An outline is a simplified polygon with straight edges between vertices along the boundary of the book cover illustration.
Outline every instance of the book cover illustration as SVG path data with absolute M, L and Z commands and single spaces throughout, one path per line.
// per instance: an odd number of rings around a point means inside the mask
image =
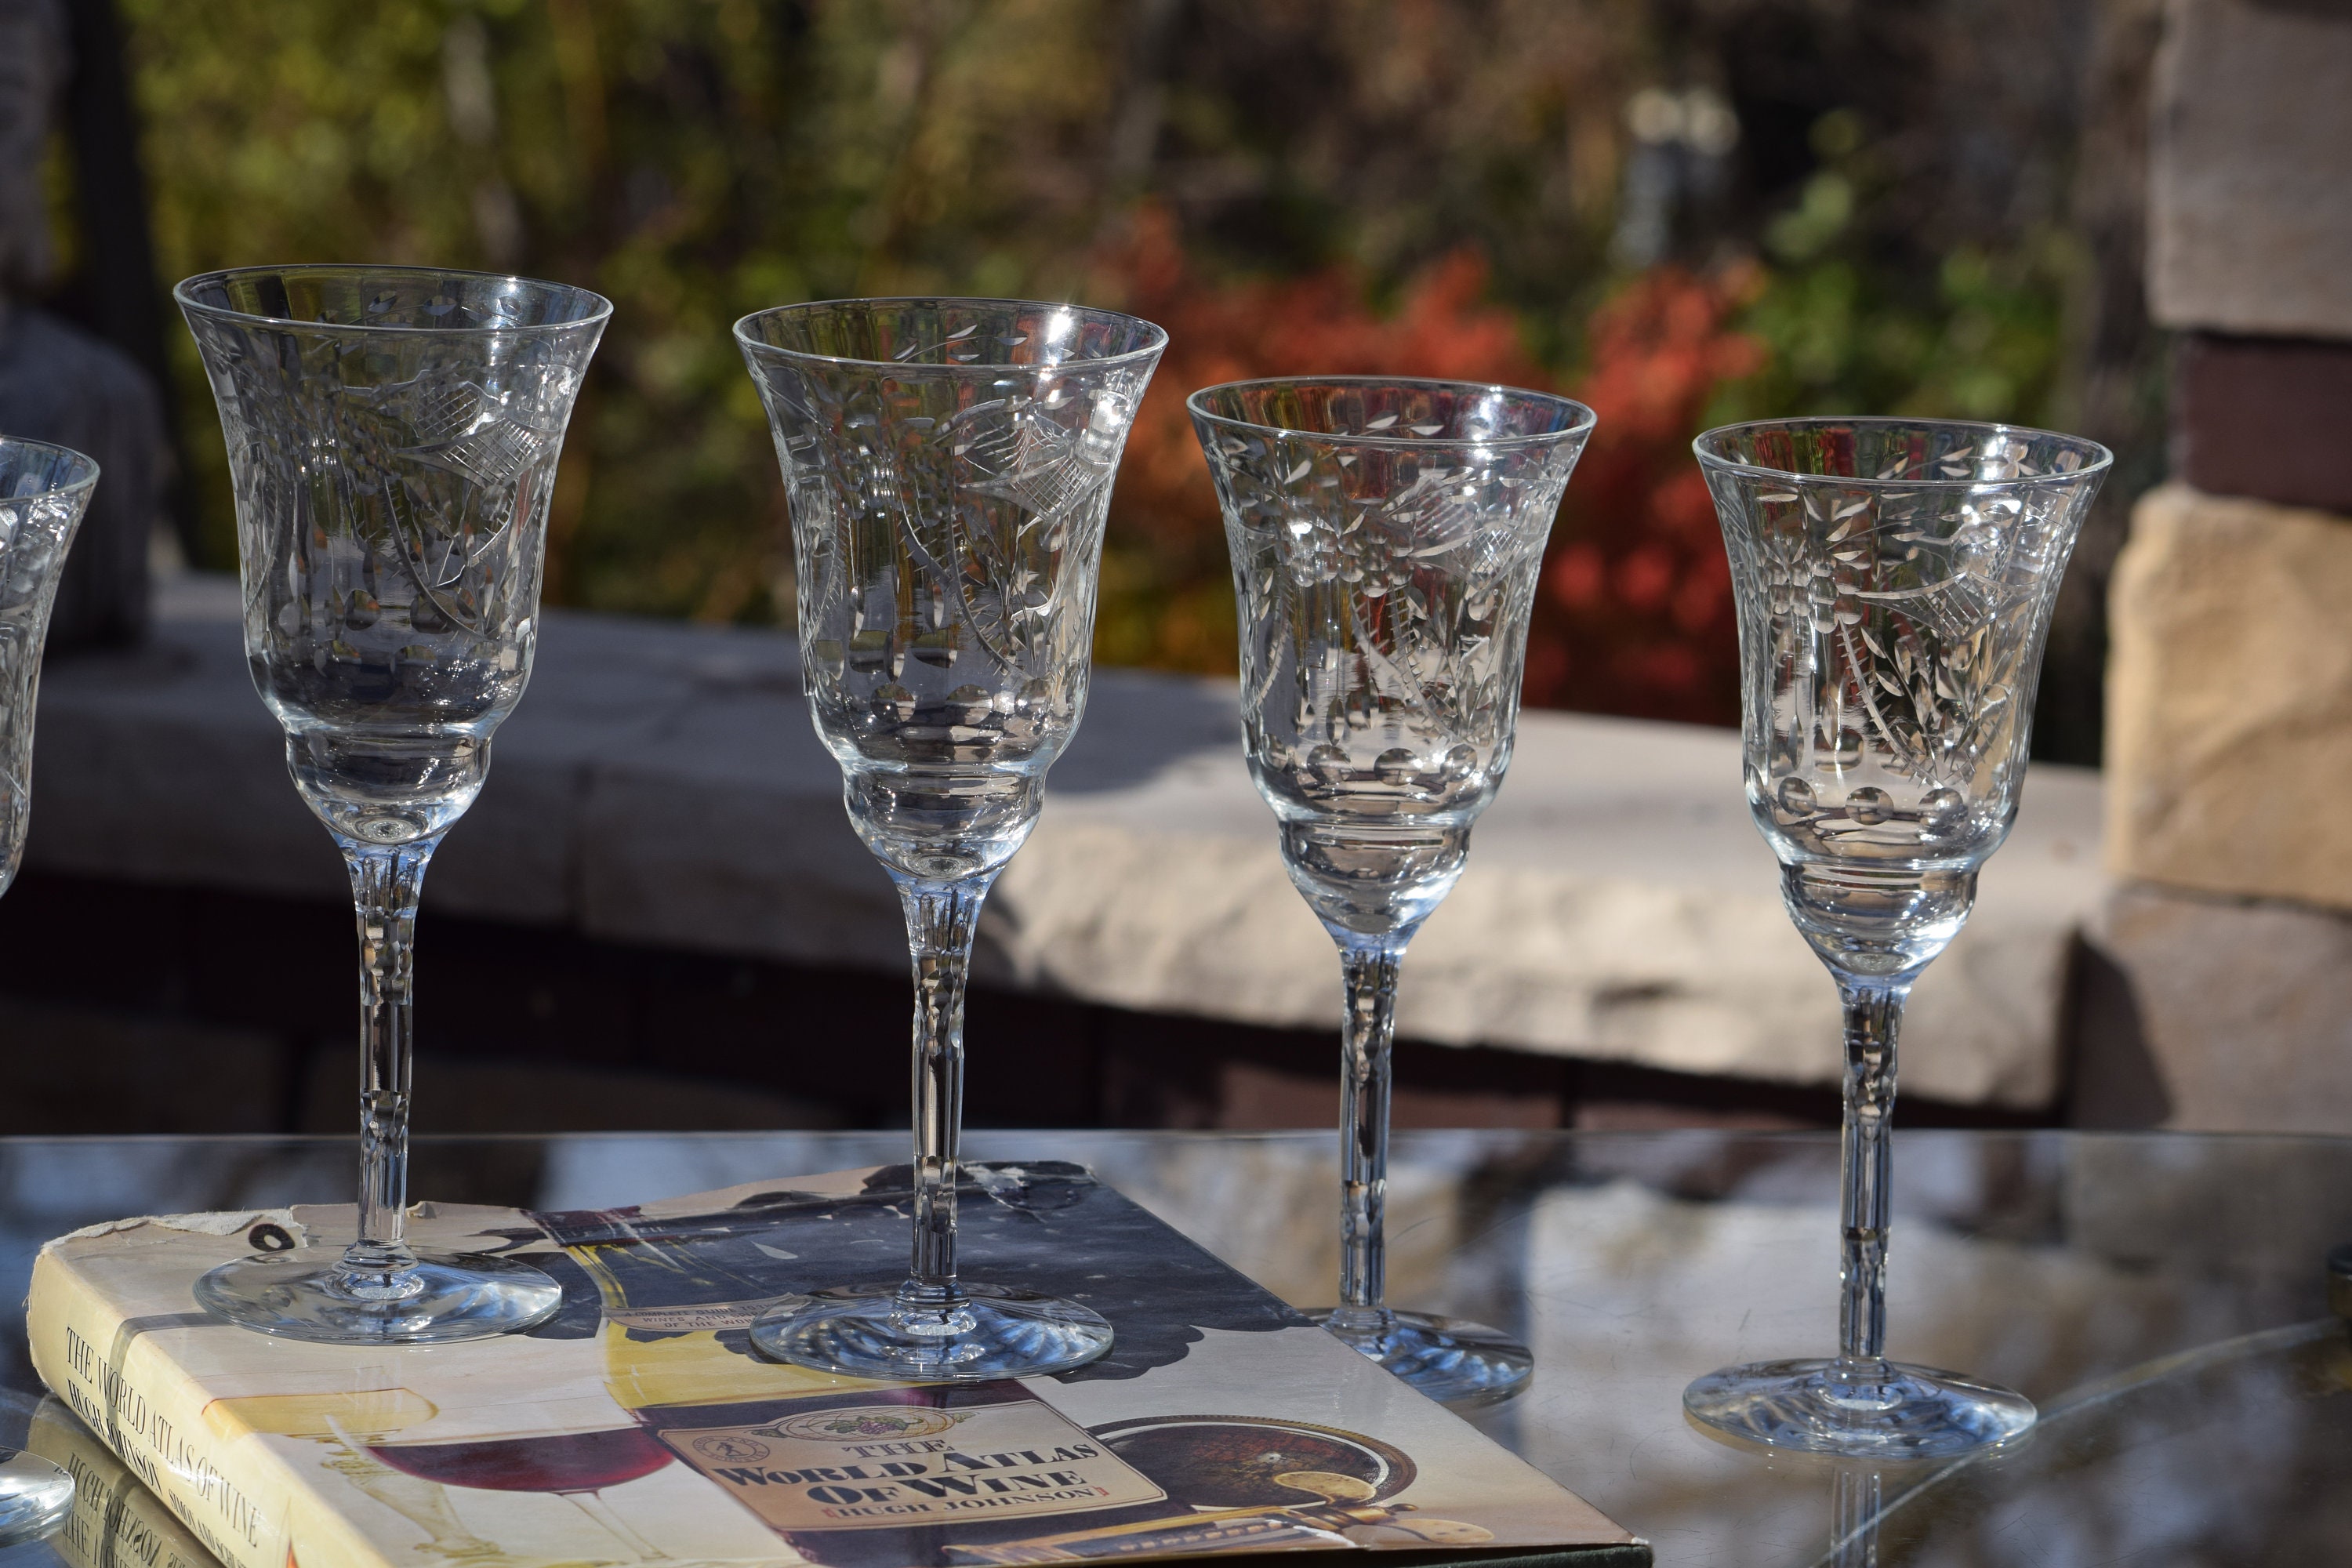
M 898 1272 L 907 1239 L 907 1169 L 839 1173 L 615 1209 L 562 1213 L 444 1208 L 414 1223 L 418 1243 L 525 1257 L 563 1283 L 563 1310 L 531 1333 L 467 1344 L 357 1349 L 273 1340 L 215 1321 L 194 1309 L 188 1286 L 202 1270 L 258 1245 L 341 1244 L 349 1209 L 134 1222 L 52 1242 L 37 1268 L 31 1318 L 37 1366 L 56 1391 L 215 1552 L 240 1568 L 343 1568 L 343 1564 L 814 1563 L 834 1568 L 923 1568 L 1298 1550 L 1389 1550 L 1507 1556 L 1633 1542 L 1600 1513 L 1072 1164 L 968 1166 L 961 1190 L 965 1252 L 974 1276 L 1084 1300 L 1113 1323 L 1118 1340 L 1103 1360 L 1057 1377 L 965 1385 L 880 1384 L 772 1363 L 751 1351 L 748 1325 L 777 1297 Z

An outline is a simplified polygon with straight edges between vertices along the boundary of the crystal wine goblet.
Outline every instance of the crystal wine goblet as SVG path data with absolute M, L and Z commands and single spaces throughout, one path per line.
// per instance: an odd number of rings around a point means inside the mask
M 68 549 L 98 483 L 99 465 L 80 453 L 47 444 L 0 437 L 0 894 L 11 884 L 20 864 L 29 816 L 32 750 L 40 662 L 50 615 Z M 62 1468 L 31 1453 L 0 1447 L 0 1545 L 46 1531 L 72 1505 L 73 1481 Z
M 914 970 L 914 1247 L 906 1281 L 840 1288 L 780 1302 L 752 1326 L 752 1342 L 770 1356 L 822 1371 L 911 1381 L 971 1381 L 1042 1373 L 1091 1361 L 1110 1344 L 1110 1326 L 1084 1306 L 1023 1289 L 961 1282 L 955 1255 L 965 975 L 984 895 L 1036 822 L 1046 770 L 1076 729 L 1087 690 L 1102 533 L 1117 459 L 1167 336 L 1133 317 L 1064 305 L 983 300 L 906 299 L 839 301 L 779 308 L 744 318 L 735 331 L 771 420 L 786 488 L 795 551 L 804 686 L 816 731 L 842 766 L 849 820 L 898 889 Z
M 1533 1365 L 1528 1351 L 1494 1329 L 1385 1306 L 1383 1217 L 1395 985 L 1407 943 L 1462 874 L 1474 823 L 1498 790 L 1510 757 L 1529 616 L 1547 537 L 1566 483 L 1595 421 L 1589 408 L 1559 397 L 1495 386 L 1433 381 L 1336 377 L 1234 383 L 1194 392 L 1188 404 L 1221 500 L 1237 587 L 1244 739 L 1254 780 L 1279 821 L 1281 850 L 1292 880 L 1339 947 L 1343 975 L 1341 1305 L 1320 1317 L 1328 1330 L 1432 1396 L 1464 1403 L 1504 1396 L 1524 1383 Z
M 1964 1376 L 1885 1359 L 1885 1293 L 1896 1039 L 1905 1002 L 1919 973 L 1956 936 L 1971 909 L 1979 869 L 2006 837 L 2018 809 L 2042 648 L 2060 581 L 2089 503 L 2111 461 L 2105 448 L 2077 437 L 1991 425 L 1901 419 L 1818 418 L 1730 426 L 1700 436 L 1695 447 L 1717 506 L 1732 567 L 1741 648 L 1747 793 L 1753 817 L 1781 863 L 1785 907 L 1839 987 L 1844 1017 L 1840 1354 L 1729 1368 L 1698 1379 L 1684 1394 L 1688 1413 L 1720 1432 L 1776 1447 L 1880 1460 L 1932 1458 L 2011 1438 L 2032 1425 L 2035 1410 L 2021 1394 Z
M 556 1282 L 526 1264 L 476 1255 L 419 1255 L 404 1242 L 412 1048 L 412 942 L 420 886 L 431 855 L 484 784 L 493 732 L 519 701 L 531 668 L 549 506 L 565 425 L 611 308 L 599 295 L 562 284 L 415 267 L 251 268 L 192 277 L 174 289 L 213 385 L 226 437 L 236 504 L 247 656 L 260 696 L 284 728 L 294 785 L 341 849 L 353 886 L 360 948 L 362 1164 L 357 1239 L 333 1257 L 309 1247 L 229 1262 L 197 1281 L 197 1300 L 218 1317 L 274 1335 L 333 1342 L 425 1342 L 478 1338 L 539 1323 L 561 1304 Z

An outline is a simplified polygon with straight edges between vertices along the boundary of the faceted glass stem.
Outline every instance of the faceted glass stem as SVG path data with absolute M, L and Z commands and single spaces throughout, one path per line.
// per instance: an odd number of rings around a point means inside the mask
M 1896 1090 L 1896 1043 L 1910 982 L 1888 983 L 1840 976 L 1845 1049 L 1841 1180 L 1842 1247 L 1840 1336 L 1841 1370 L 1858 1381 L 1879 1382 L 1885 1377 L 1886 1258 L 1891 1197 L 1891 1122 Z
M 1341 952 L 1346 1010 L 1341 1032 L 1341 1246 L 1339 1305 L 1315 1316 L 1329 1332 L 1435 1399 L 1461 1405 L 1483 1404 L 1507 1396 L 1524 1385 L 1533 1368 L 1532 1354 L 1511 1336 L 1475 1322 L 1391 1309 L 1386 1304 L 1385 1198 L 1392 1093 L 1395 1002 L 1401 963 L 1420 921 L 1416 919 L 1386 932 L 1365 932 L 1334 921 L 1327 924 Z
M 969 1299 L 958 1280 L 956 1246 L 958 1163 L 964 1072 L 963 1018 L 968 970 L 980 911 L 996 874 L 992 870 L 954 881 L 931 881 L 895 874 L 907 924 L 915 989 L 912 1053 L 914 1230 L 909 1276 L 899 1294 L 902 1309 L 933 1316 L 953 1312 Z
M 1879 1522 L 1883 1503 L 1883 1482 L 1879 1471 L 1840 1468 L 1834 1479 L 1832 1497 L 1830 1568 L 1879 1568 Z
M 360 952 L 362 1138 L 356 1239 L 329 1262 L 309 1247 L 242 1258 L 215 1268 L 196 1281 L 194 1294 L 205 1310 L 234 1323 L 273 1335 L 328 1343 L 426 1343 L 476 1339 L 530 1328 L 552 1316 L 562 1301 L 558 1282 L 526 1263 L 497 1257 L 415 1252 L 405 1239 L 413 1060 L 414 930 L 424 873 L 442 835 L 432 830 L 392 844 L 335 833 L 351 875 Z
M 958 1260 L 958 1180 L 964 1060 L 962 1028 L 967 976 L 979 913 L 1009 848 L 996 865 L 952 879 L 923 878 L 892 867 L 906 918 L 915 990 L 912 1037 L 912 1247 L 908 1277 L 899 1284 L 854 1283 L 785 1298 L 752 1322 L 752 1346 L 775 1360 L 843 1375 L 925 1383 L 972 1383 L 1060 1372 L 1099 1357 L 1114 1342 L 1110 1323 L 1084 1304 L 1024 1289 L 962 1281 Z
M 1342 1060 L 1340 1129 L 1342 1142 L 1342 1192 L 1340 1307 L 1333 1320 L 1344 1329 L 1373 1329 L 1385 1303 L 1385 1180 L 1391 1114 L 1395 994 L 1399 970 L 1411 932 L 1371 936 L 1344 931 L 1339 938 L 1346 1000 L 1341 1042 Z
M 415 926 L 425 871 L 442 837 L 436 833 L 399 845 L 383 845 L 337 836 L 352 879 L 360 951 L 362 1085 L 361 1177 L 357 1238 L 344 1255 L 341 1282 L 353 1295 L 394 1297 L 404 1294 L 416 1258 L 404 1242 L 413 1053 L 413 984 Z
M 1960 1374 L 1885 1359 L 1885 1289 L 1891 1202 L 1892 1115 L 1896 1089 L 1896 1047 L 1905 1004 L 1917 976 L 1959 931 L 1974 899 L 1975 872 L 1896 867 L 1801 865 L 1786 868 L 1783 889 L 1790 916 L 1838 984 L 1843 1006 L 1845 1060 L 1842 1147 L 1840 1337 L 1837 1355 L 1734 1366 L 1700 1377 L 1684 1391 L 1686 1412 L 1727 1436 L 1773 1447 L 1885 1461 L 1907 1461 L 1952 1455 L 2015 1436 L 2034 1422 L 2034 1407 L 2022 1394 Z

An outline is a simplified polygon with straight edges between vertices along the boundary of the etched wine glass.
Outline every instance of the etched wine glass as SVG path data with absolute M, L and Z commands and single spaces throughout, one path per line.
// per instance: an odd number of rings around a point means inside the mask
M 1076 1302 L 959 1279 L 955 1249 L 965 977 L 978 915 L 988 889 L 1037 821 L 1045 772 L 1076 731 L 1087 696 L 1103 528 L 1117 461 L 1167 336 L 1134 317 L 1066 305 L 982 300 L 906 299 L 837 301 L 782 308 L 745 317 L 735 332 L 770 416 L 792 515 L 805 690 L 817 733 L 841 764 L 851 824 L 898 888 L 907 923 L 915 984 L 913 1258 L 904 1282 L 852 1285 L 781 1301 L 752 1326 L 752 1342 L 770 1356 L 817 1370 L 909 1381 L 973 1381 L 1041 1373 L 1086 1363 L 1109 1347 L 1110 1325 Z
M 1498 791 L 1511 754 L 1528 620 L 1547 538 L 1566 484 L 1595 422 L 1589 408 L 1559 397 L 1502 387 L 1437 381 L 1335 377 L 1235 383 L 1194 392 L 1188 403 L 1223 510 L 1239 605 L 1242 712 L 1248 763 L 1259 791 L 1276 814 L 1289 877 L 1339 946 L 1343 975 L 1341 1301 L 1318 1320 L 1340 1338 L 1432 1396 L 1459 1403 L 1502 1397 L 1524 1383 L 1533 1366 L 1529 1352 L 1494 1328 L 1387 1307 L 1383 1220 L 1395 987 L 1405 948 L 1464 870 L 1473 824 Z
M 557 1283 L 529 1265 L 485 1256 L 418 1254 L 404 1243 L 412 1044 L 412 947 L 418 895 L 429 858 L 485 783 L 493 732 L 519 701 L 531 668 L 549 506 L 566 422 L 611 308 L 599 295 L 562 284 L 416 267 L 257 267 L 191 277 L 174 289 L 215 392 L 226 437 L 237 517 L 247 652 L 257 689 L 285 731 L 289 765 L 299 795 L 331 834 L 352 875 L 360 946 L 362 1163 L 357 1238 L 340 1251 L 311 1245 L 227 1263 L 197 1281 L 198 1302 L 221 1318 L 271 1334 L 332 1342 L 427 1342 L 483 1337 L 539 1323 L 561 1304 Z
M 100 470 L 92 459 L 68 448 L 0 436 L 0 894 L 11 885 L 20 864 L 29 819 L 32 751 L 41 658 L 54 600 L 69 547 L 94 492 Z M 41 1534 L 71 1507 L 74 1483 L 66 1471 L 35 1454 L 0 1446 L 0 1545 Z
M 1700 1377 L 1684 1394 L 1690 1415 L 1728 1435 L 1772 1446 L 1882 1460 L 1936 1457 L 2004 1440 L 2027 1429 L 2036 1414 L 2025 1397 L 1971 1377 L 1885 1360 L 1885 1295 L 1896 1039 L 1905 1002 L 1917 976 L 1957 934 L 1971 909 L 1979 869 L 2006 837 L 2018 809 L 2042 655 L 2060 579 L 2111 455 L 2087 439 L 1995 425 L 1899 419 L 1821 418 L 1730 426 L 1700 436 L 1695 448 L 1716 502 L 1732 567 L 1741 649 L 1747 793 L 1753 816 L 1781 864 L 1786 909 L 1839 986 L 1844 1018 L 1840 1348 L 1836 1357 L 1748 1364 Z

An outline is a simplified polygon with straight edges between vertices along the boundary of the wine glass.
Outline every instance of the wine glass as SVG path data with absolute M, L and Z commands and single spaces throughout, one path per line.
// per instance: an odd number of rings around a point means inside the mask
M 539 1323 L 558 1309 L 560 1287 L 529 1264 L 474 1255 L 419 1255 L 404 1242 L 412 1044 L 412 944 L 419 889 L 430 856 L 483 785 L 493 731 L 518 702 L 531 668 L 548 510 L 565 425 L 611 306 L 586 289 L 515 278 L 418 268 L 320 266 L 244 268 L 189 278 L 173 291 L 198 346 L 221 414 L 236 501 L 247 657 L 260 696 L 284 728 L 294 785 L 341 848 L 352 881 L 360 944 L 362 1166 L 357 1239 L 333 1258 L 309 1247 L 226 1263 L 197 1281 L 196 1300 L 215 1315 L 265 1333 L 331 1342 L 428 1342 L 478 1338 Z
M 1051 1372 L 1089 1361 L 1109 1347 L 1110 1325 L 1084 1306 L 1033 1293 L 959 1281 L 955 1253 L 965 977 L 977 917 L 988 889 L 1035 824 L 1046 770 L 1075 731 L 1087 696 L 1103 528 L 1116 462 L 1167 335 L 1132 317 L 1056 303 L 903 298 L 789 306 L 745 317 L 735 331 L 771 420 L 793 520 L 804 687 L 817 732 L 842 766 L 851 824 L 897 886 L 906 918 L 915 981 L 913 1262 L 905 1282 L 844 1287 L 780 1302 L 751 1331 L 764 1353 L 814 1370 L 899 1380 L 972 1382 Z
M 440 1558 L 464 1563 L 507 1557 L 497 1545 L 471 1533 L 457 1517 L 441 1488 L 391 1469 L 368 1456 L 368 1446 L 394 1433 L 435 1419 L 440 1413 L 433 1402 L 404 1387 L 375 1387 L 327 1392 L 233 1395 L 207 1402 L 202 1415 L 215 1436 L 229 1442 L 251 1433 L 303 1439 L 327 1450 L 320 1464 L 427 1534 L 430 1552 Z
M 1318 1316 L 1329 1331 L 1433 1397 L 1462 1403 L 1501 1397 L 1520 1386 L 1533 1367 L 1528 1351 L 1492 1328 L 1385 1306 L 1383 1216 L 1395 984 L 1407 943 L 1462 874 L 1475 820 L 1496 795 L 1510 757 L 1529 616 L 1546 542 L 1567 480 L 1595 423 L 1591 410 L 1563 398 L 1503 387 L 1438 381 L 1334 377 L 1234 383 L 1194 392 L 1188 404 L 1222 503 L 1239 602 L 1242 710 L 1249 768 L 1279 823 L 1281 849 L 1292 880 L 1339 946 L 1343 972 L 1341 1305 Z
M 1874 1459 L 1925 1458 L 2005 1440 L 2031 1426 L 2035 1409 L 2022 1395 L 1963 1375 L 1886 1361 L 1885 1289 L 1896 1038 L 1906 999 L 1919 973 L 1958 933 L 1971 907 L 1979 868 L 2006 837 L 2018 809 L 2042 648 L 2062 574 L 2111 455 L 2087 439 L 2002 426 L 1907 419 L 1815 418 L 1730 426 L 1703 434 L 1694 446 L 1716 502 L 1732 567 L 1741 647 L 1747 793 L 1752 816 L 1781 863 L 1785 907 L 1839 987 L 1845 1022 L 1840 1354 L 1729 1368 L 1698 1379 L 1684 1394 L 1689 1415 L 1726 1434 L 1771 1446 Z
M 93 459 L 66 447 L 0 436 L 0 894 L 11 885 L 20 864 L 29 816 L 32 751 L 40 663 L 51 611 L 68 549 L 94 492 L 100 470 Z M 31 1453 L 0 1447 L 0 1544 L 41 1534 L 71 1507 L 74 1482 L 62 1468 Z

